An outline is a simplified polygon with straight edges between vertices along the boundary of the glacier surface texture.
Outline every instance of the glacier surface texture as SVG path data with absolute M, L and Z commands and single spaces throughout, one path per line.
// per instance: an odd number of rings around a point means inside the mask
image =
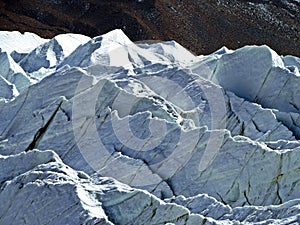
M 121 30 L 115 30 L 103 35 L 92 38 L 77 34 L 63 34 L 50 39 L 44 39 L 32 33 L 0 32 L 0 224 L 28 224 L 32 225 L 49 224 L 148 224 L 196 224 L 300 224 L 300 59 L 293 56 L 280 56 L 267 46 L 248 46 L 235 50 L 230 50 L 225 47 L 207 56 L 195 56 L 174 41 L 158 43 L 132 43 Z

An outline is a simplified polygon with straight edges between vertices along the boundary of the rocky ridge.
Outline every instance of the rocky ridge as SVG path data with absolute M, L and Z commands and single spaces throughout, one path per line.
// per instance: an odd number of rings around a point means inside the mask
M 248 45 L 261 45 L 266 44 L 280 54 L 300 56 L 299 46 L 300 42 L 300 3 L 296 0 L 265 0 L 261 1 L 253 0 L 209 0 L 205 1 L 195 0 L 149 0 L 103 1 L 87 0 L 81 1 L 61 0 L 57 1 L 49 0 L 18 0 L 12 1 L 0 0 L 0 30 L 18 30 L 22 32 L 30 31 L 36 33 L 45 38 L 52 38 L 56 35 L 69 32 L 85 34 L 92 37 L 100 35 L 115 29 L 122 29 L 134 41 L 157 40 L 175 40 L 196 54 L 210 54 L 223 46 L 235 49 Z

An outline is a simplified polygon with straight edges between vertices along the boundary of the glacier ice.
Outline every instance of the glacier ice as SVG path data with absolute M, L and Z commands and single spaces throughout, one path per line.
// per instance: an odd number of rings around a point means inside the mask
M 299 171 L 300 145 L 299 58 L 292 56 L 280 56 L 267 46 L 248 46 L 235 50 L 229 50 L 225 47 L 207 56 L 195 56 L 174 41 L 150 44 L 134 43 L 120 30 L 115 30 L 101 36 L 93 38 L 75 34 L 60 35 L 48 40 L 29 33 L 0 32 L 0 162 L 0 224 L 231 224 L 297 224 L 300 220 L 300 178 Z
M 9 54 L 13 53 L 11 52 L 16 52 L 20 54 L 24 53 L 28 53 L 38 46 L 48 41 L 47 39 L 42 38 L 35 34 L 34 33 L 26 32 L 23 34 L 17 31 L 10 32 L 8 31 L 0 31 L 0 35 L 1 49 Z
M 79 46 L 86 43 L 90 38 L 83 35 L 73 34 L 62 34 L 55 37 L 49 41 L 43 44 L 38 46 L 32 51 L 21 59 L 19 63 L 24 70 L 29 73 L 38 71 L 42 68 L 46 68 L 46 69 L 55 67 L 58 64 L 66 57 L 68 56 Z

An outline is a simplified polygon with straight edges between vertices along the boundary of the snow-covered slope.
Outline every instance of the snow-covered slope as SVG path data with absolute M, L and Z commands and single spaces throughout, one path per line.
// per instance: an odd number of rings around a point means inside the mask
M 195 56 L 175 42 L 148 44 L 136 44 L 130 41 L 121 30 L 115 30 L 107 34 L 91 39 L 82 35 L 68 34 L 42 41 L 33 34 L 25 34 L 26 38 L 14 32 L 0 33 L 0 46 L 4 60 L 0 68 L 0 168 L 0 224 L 223 224 L 289 224 L 300 221 L 300 176 L 299 172 L 300 144 L 299 59 L 292 56 L 281 57 L 267 46 L 249 46 L 233 51 L 223 48 L 208 56 Z M 20 60 L 12 50 L 14 45 L 6 41 L 8 36 L 32 47 L 31 51 L 23 52 Z

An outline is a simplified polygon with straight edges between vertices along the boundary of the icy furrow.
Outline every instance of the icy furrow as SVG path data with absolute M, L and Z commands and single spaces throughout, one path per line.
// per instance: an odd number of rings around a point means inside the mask
M 247 46 L 234 51 L 223 48 L 208 56 L 194 56 L 176 42 L 157 43 L 153 45 L 132 43 L 120 29 L 92 39 L 81 35 L 67 34 L 58 36 L 50 40 L 38 39 L 35 35 L 0 32 L 1 61 L 0 66 L 0 187 L 0 224 L 172 224 L 266 224 L 270 223 L 285 224 L 299 221 L 300 177 L 299 172 L 300 144 L 299 59 L 292 56 L 281 57 L 267 46 Z M 28 50 L 17 45 L 14 50 L 8 36 L 18 39 L 28 45 Z

